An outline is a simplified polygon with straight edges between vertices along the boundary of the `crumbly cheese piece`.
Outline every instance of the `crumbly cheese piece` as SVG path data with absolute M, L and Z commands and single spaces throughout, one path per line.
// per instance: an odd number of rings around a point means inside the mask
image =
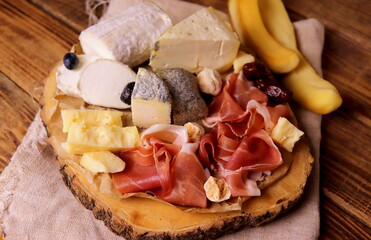
M 184 125 L 187 129 L 188 137 L 190 143 L 199 143 L 201 139 L 205 134 L 205 130 L 202 126 L 195 122 L 189 122 Z
M 270 133 L 271 138 L 280 146 L 284 148 L 286 150 L 290 152 L 292 152 L 293 148 L 295 144 L 300 138 L 304 133 L 297 128 L 285 118 L 284 117 L 280 117 L 277 123 Z
M 155 43 L 162 34 L 172 26 L 171 19 L 154 3 L 150 1 L 143 1 L 109 18 L 105 19 L 81 32 L 79 39 L 84 53 L 114 60 L 124 63 L 133 67 L 145 62 L 150 57 L 150 53 Z
M 148 70 L 143 68 L 139 68 L 135 85 L 132 94 L 131 105 L 133 120 L 134 125 L 141 127 L 149 127 L 155 124 L 171 124 L 171 96 L 168 88 L 164 81 L 155 74 Z
M 212 7 L 204 8 L 180 22 L 161 36 L 152 51 L 150 59 L 150 65 L 156 70 L 172 68 L 182 68 L 192 72 L 200 72 L 204 67 L 215 69 L 221 72 L 228 70 L 232 65 L 233 61 L 237 55 L 240 43 L 236 35 L 232 30 L 231 26 L 224 21 Z
M 196 121 L 208 115 L 208 109 L 205 103 L 201 97 L 198 89 L 196 77 L 191 73 L 183 69 L 179 68 L 175 68 L 173 69 L 168 69 L 160 71 L 157 74 L 166 84 L 169 89 L 170 93 L 172 97 L 172 117 L 173 123 L 179 125 L 183 125 L 188 122 L 192 121 Z
M 239 51 L 239 52 L 236 58 L 233 62 L 233 65 L 234 73 L 239 73 L 242 69 L 244 64 L 249 63 L 251 63 L 255 61 L 255 57 L 254 56 L 243 51 Z
M 202 71 L 197 74 L 198 84 L 200 91 L 215 96 L 221 91 L 222 85 L 222 79 L 220 74 L 214 69 L 204 68 Z
M 133 148 L 137 146 L 139 142 L 139 132 L 135 126 L 131 127 L 104 126 L 88 127 L 83 124 L 72 124 L 68 132 L 67 143 L 66 141 L 63 145 L 68 153 L 77 154 L 82 154 L 87 152 L 104 151 L 118 151 L 126 149 Z
M 204 185 L 204 189 L 206 193 L 206 197 L 211 201 L 214 202 L 221 202 L 226 200 L 230 198 L 231 196 L 231 191 L 227 183 L 224 179 L 220 179 L 210 176 Z
M 83 124 L 89 127 L 92 126 L 117 126 L 122 127 L 122 120 L 123 112 L 117 111 L 92 110 L 84 109 L 86 110 L 72 109 L 70 110 L 61 110 L 61 112 L 63 123 L 63 132 L 66 133 L 68 132 L 72 123 Z
M 62 64 L 58 67 L 56 72 L 57 88 L 63 92 L 64 94 L 75 97 L 81 97 L 81 94 L 79 88 L 78 88 L 81 77 L 81 75 L 84 69 L 91 63 L 96 61 L 101 58 L 96 56 L 78 55 L 77 56 L 79 61 L 77 66 L 72 70 L 67 69 L 64 65 L 65 64 Z
M 108 151 L 100 151 L 98 152 L 92 152 L 84 153 L 80 161 L 80 165 L 94 174 L 101 173 L 111 173 L 120 172 L 124 170 L 125 166 L 125 162 L 117 156 L 114 154 Z

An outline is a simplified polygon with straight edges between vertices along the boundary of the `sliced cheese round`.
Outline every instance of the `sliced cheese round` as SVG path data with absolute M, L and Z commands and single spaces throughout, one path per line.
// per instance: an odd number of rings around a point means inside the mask
M 86 103 L 107 107 L 120 109 L 129 108 L 131 107 L 120 100 L 120 96 L 127 83 L 135 81 L 136 75 L 134 71 L 128 66 L 119 62 L 107 59 L 99 59 L 93 62 L 86 67 L 83 72 L 78 86 L 81 96 Z

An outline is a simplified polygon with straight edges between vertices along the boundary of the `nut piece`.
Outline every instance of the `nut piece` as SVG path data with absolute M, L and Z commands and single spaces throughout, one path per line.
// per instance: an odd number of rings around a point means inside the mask
M 238 73 L 243 70 L 242 69 L 244 64 L 249 63 L 255 62 L 255 59 L 253 55 L 246 53 L 240 50 L 236 58 L 233 62 L 233 65 L 234 73 Z
M 212 94 L 210 95 L 216 96 L 221 91 L 222 85 L 222 80 L 220 75 L 216 70 L 207 68 L 204 68 L 197 76 L 198 81 L 198 85 L 200 89 L 203 93 Z
M 205 131 L 203 127 L 199 124 L 195 122 L 189 122 L 184 125 L 187 129 L 188 136 L 190 144 L 191 143 L 196 143 L 200 142 L 201 138 L 205 135 Z
M 221 202 L 226 200 L 230 198 L 231 196 L 231 192 L 229 187 L 227 183 L 224 179 L 218 179 L 214 177 L 210 176 L 204 185 L 204 189 L 206 193 L 207 198 L 211 201 L 214 202 Z

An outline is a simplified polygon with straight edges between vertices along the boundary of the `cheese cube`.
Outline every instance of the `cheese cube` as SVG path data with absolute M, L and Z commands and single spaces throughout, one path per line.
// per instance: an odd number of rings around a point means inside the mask
M 246 53 L 243 51 L 239 51 L 239 52 L 236 58 L 233 62 L 233 65 L 234 73 L 240 73 L 238 72 L 242 71 L 243 65 L 247 63 L 251 63 L 255 61 L 255 59 L 253 55 Z
M 83 124 L 72 124 L 68 132 L 67 142 L 63 145 L 68 153 L 77 154 L 82 154 L 87 152 L 104 151 L 118 151 L 133 148 L 137 146 L 139 142 L 139 132 L 135 126 L 131 127 L 105 126 L 88 127 Z
M 72 110 L 62 110 L 61 112 L 63 123 L 63 132 L 66 133 L 69 131 L 71 124 L 75 123 L 80 124 L 84 124 L 89 127 L 94 126 L 122 126 L 122 122 L 121 117 L 122 119 L 123 112 L 117 111 L 92 110 L 82 110 L 74 109 Z
M 132 95 L 131 105 L 133 121 L 134 125 L 141 127 L 149 127 L 155 124 L 171 124 L 171 96 L 168 88 L 162 79 L 160 79 L 157 75 L 146 69 L 140 68 L 138 71 L 136 82 Z
M 285 118 L 284 117 L 280 117 L 277 123 L 270 133 L 271 138 L 280 146 L 284 148 L 286 150 L 290 152 L 292 152 L 293 148 L 295 144 L 300 138 L 304 133 L 297 128 Z
M 99 173 L 97 172 L 111 173 L 120 172 L 124 170 L 125 166 L 125 162 L 117 156 L 114 154 L 108 151 L 101 151 L 97 152 L 92 152 L 84 153 L 80 161 L 80 165 L 94 174 Z
M 194 73 L 201 71 L 204 67 L 218 70 L 219 72 L 223 72 L 229 69 L 232 65 L 233 61 L 237 55 L 240 43 L 236 35 L 231 28 L 218 14 L 212 7 L 202 9 L 171 28 L 160 37 L 151 53 L 150 64 L 156 71 L 158 70 L 172 68 L 182 68 Z

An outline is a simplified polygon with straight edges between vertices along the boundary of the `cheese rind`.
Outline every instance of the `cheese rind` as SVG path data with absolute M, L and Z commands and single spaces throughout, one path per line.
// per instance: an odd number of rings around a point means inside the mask
M 66 133 L 69 131 L 71 124 L 75 123 L 79 124 L 83 124 L 89 127 L 94 126 L 122 126 L 122 120 L 123 112 L 117 111 L 92 110 L 84 109 L 85 110 L 74 109 L 68 110 L 61 110 L 61 114 L 63 122 L 63 132 Z
M 170 29 L 160 37 L 151 53 L 150 64 L 156 71 L 158 70 L 172 68 L 182 68 L 192 72 L 198 72 L 205 68 L 209 68 L 216 69 L 221 72 L 228 70 L 232 65 L 232 63 L 236 56 L 239 48 L 240 43 L 230 26 L 211 8 L 204 8 L 187 18 Z
M 68 132 L 67 141 L 64 146 L 68 153 L 77 154 L 82 154 L 87 152 L 104 151 L 118 151 L 126 149 L 133 148 L 137 146 L 139 142 L 139 132 L 135 126 L 131 127 L 104 126 L 88 127 L 83 124 L 72 124 Z
M 158 38 L 168 29 L 172 26 L 171 18 L 154 3 L 149 1 L 143 1 L 109 18 L 103 20 L 81 32 L 79 39 L 84 52 L 90 55 L 94 55 L 122 62 L 133 67 L 145 62 L 150 57 L 150 52 Z
M 80 165 L 94 174 L 96 174 L 100 172 L 109 173 L 113 173 L 123 171 L 125 167 L 125 162 L 114 154 L 108 151 L 100 151 L 98 152 L 92 152 L 84 153 L 80 161 Z
M 208 115 L 208 109 L 204 101 L 201 97 L 198 89 L 196 77 L 192 73 L 180 68 L 175 68 L 171 69 L 166 69 L 158 72 L 157 75 L 165 82 L 169 89 L 172 99 L 172 119 L 174 124 L 180 125 L 184 125 L 185 123 L 199 120 L 204 117 Z
M 284 117 L 280 117 L 277 123 L 270 133 L 271 138 L 280 146 L 284 148 L 286 150 L 290 152 L 292 152 L 293 148 L 295 144 L 300 138 L 304 133 L 297 128 L 285 118 Z
M 134 125 L 141 127 L 149 127 L 155 124 L 171 124 L 171 102 L 172 102 L 168 87 L 167 86 L 162 79 L 152 72 L 148 70 L 143 68 L 139 68 L 135 85 L 132 94 L 131 105 L 133 120 Z

